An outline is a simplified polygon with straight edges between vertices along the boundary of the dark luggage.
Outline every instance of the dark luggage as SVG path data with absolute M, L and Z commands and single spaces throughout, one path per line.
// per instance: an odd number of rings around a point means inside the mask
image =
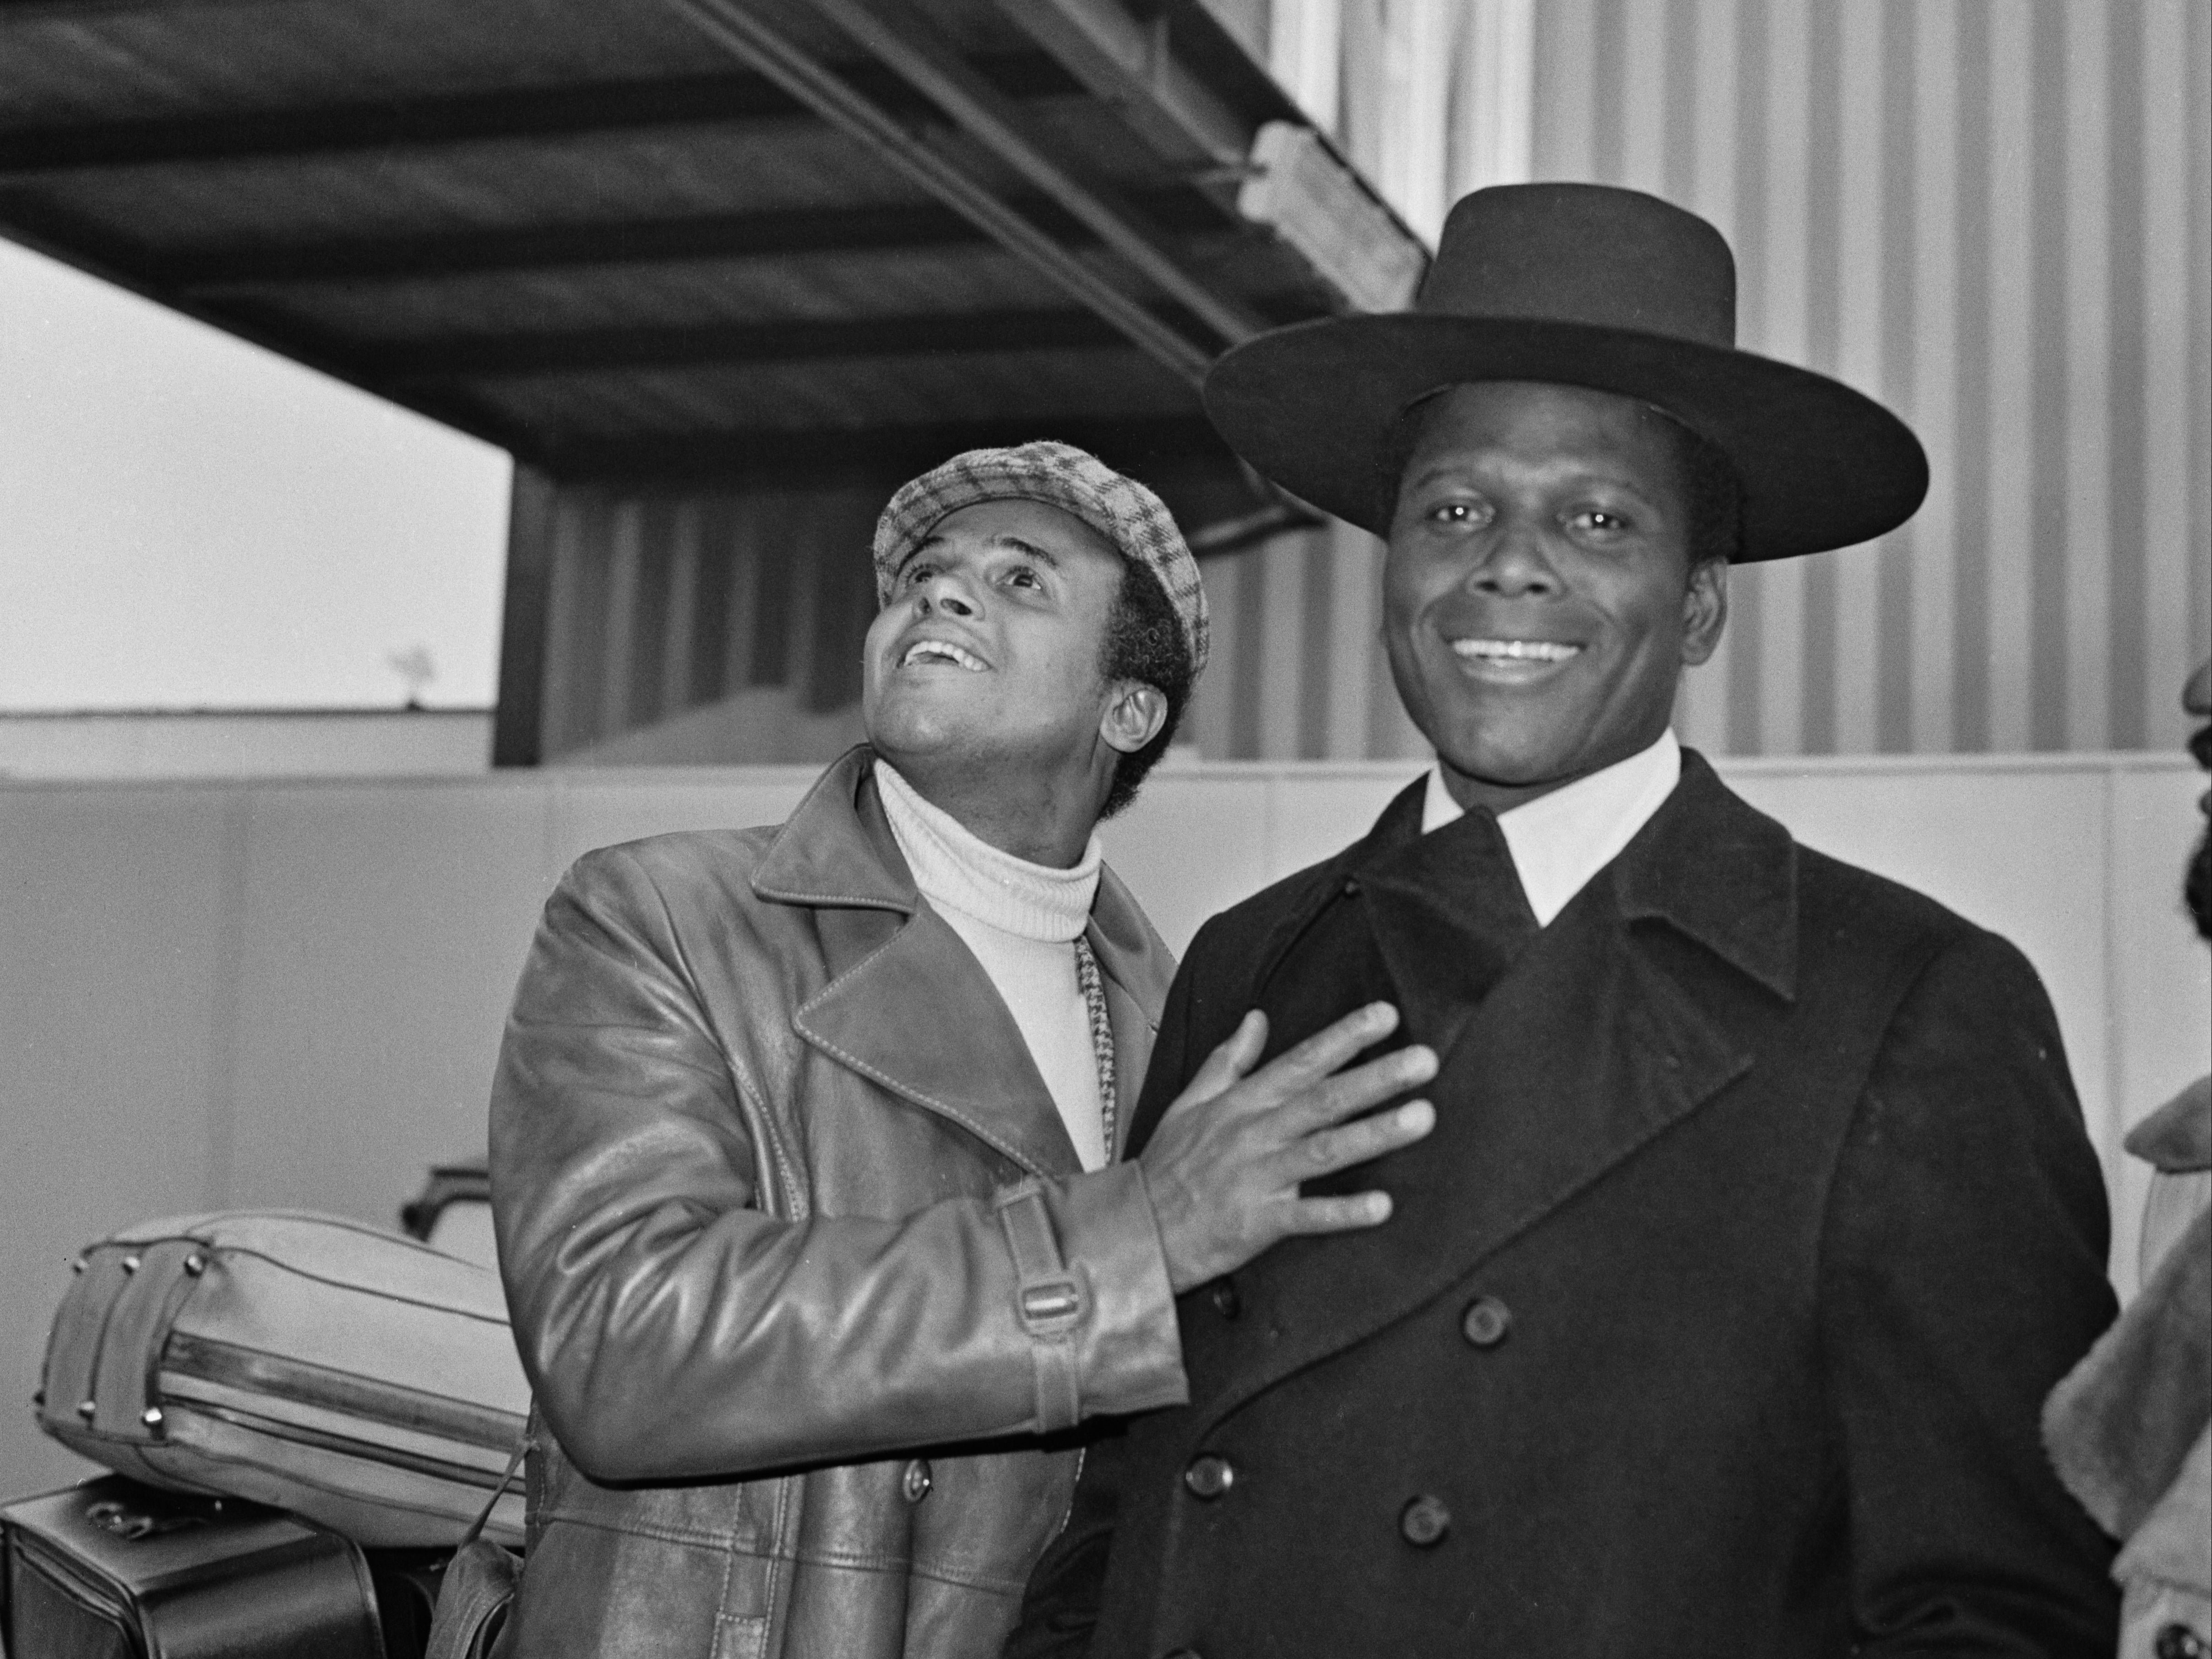
M 369 1563 L 356 1544 L 289 1515 L 240 1500 L 175 1494 L 111 1476 L 75 1488 L 15 1502 L 0 1511 L 5 1537 L 0 1627 L 9 1659 L 386 1659 Z

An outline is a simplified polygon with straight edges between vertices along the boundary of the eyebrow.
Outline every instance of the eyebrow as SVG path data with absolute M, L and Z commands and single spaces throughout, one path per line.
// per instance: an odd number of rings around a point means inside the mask
M 1573 477 L 1570 483 L 1577 486 L 1595 483 L 1623 490 L 1649 507 L 1662 507 L 1663 503 L 1631 479 L 1619 474 L 1586 467 Z M 1449 459 L 1440 459 L 1419 471 L 1407 473 L 1401 484 L 1401 493 L 1417 490 L 1453 474 L 1457 464 Z
M 1016 549 L 1056 571 L 1060 567 L 1060 562 L 1049 550 L 1013 534 L 1003 534 L 993 538 L 994 544 Z
M 1012 533 L 1003 533 L 991 538 L 990 545 L 1014 549 L 1056 571 L 1061 568 L 1061 562 L 1048 549 Z M 927 550 L 944 542 L 945 538 L 933 532 L 916 544 L 899 562 L 894 574 L 902 574 L 913 560 Z

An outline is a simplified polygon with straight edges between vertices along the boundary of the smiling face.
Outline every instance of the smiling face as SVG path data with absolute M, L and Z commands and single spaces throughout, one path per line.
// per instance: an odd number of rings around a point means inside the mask
M 1550 384 L 1503 382 L 1454 386 L 1425 406 L 1391 522 L 1384 580 L 1385 635 L 1395 680 L 1408 713 L 1437 748 L 1455 797 L 1502 811 L 1635 754 L 1657 739 L 1668 724 L 1680 669 L 1711 655 L 1725 617 L 1725 562 L 1690 563 L 1686 436 L 1651 410 L 1621 396 Z
M 943 805 L 975 799 L 978 792 L 1006 798 L 1009 811 L 1063 811 L 1085 801 L 1094 819 L 1120 756 L 1147 742 L 1165 712 L 1156 690 L 1103 678 L 1101 653 L 1124 568 L 1119 551 L 1077 517 L 1047 503 L 1014 499 L 980 502 L 947 514 L 900 566 L 890 599 L 870 627 L 865 648 L 863 714 L 871 744 L 927 796 Z

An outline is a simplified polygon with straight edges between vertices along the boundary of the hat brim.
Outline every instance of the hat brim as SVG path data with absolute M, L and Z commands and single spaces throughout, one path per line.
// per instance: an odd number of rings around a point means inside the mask
M 1316 507 L 1382 536 L 1388 532 L 1382 472 L 1392 427 L 1401 410 L 1425 395 L 1455 384 L 1487 380 L 1548 381 L 1628 396 L 1665 410 L 1722 450 L 1735 464 L 1745 491 L 1741 562 L 1795 556 L 1869 541 L 1904 523 L 1918 507 L 1929 484 L 1926 456 L 1910 428 L 1881 405 L 1836 380 L 1747 352 L 1626 330 L 1557 321 L 1402 313 L 1303 323 L 1273 331 L 1232 349 L 1215 363 L 1203 390 L 1207 413 L 1231 447 L 1261 473 Z

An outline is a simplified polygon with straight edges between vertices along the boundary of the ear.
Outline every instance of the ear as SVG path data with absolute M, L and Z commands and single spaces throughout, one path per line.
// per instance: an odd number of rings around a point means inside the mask
M 1717 648 L 1722 636 L 1727 616 L 1728 562 L 1722 558 L 1709 558 L 1701 562 L 1690 571 L 1683 600 L 1684 634 L 1681 655 L 1685 665 L 1698 665 L 1708 660 Z
M 1168 706 L 1164 694 L 1148 683 L 1123 679 L 1110 684 L 1106 705 L 1100 719 L 1100 734 L 1106 744 L 1120 753 L 1133 753 L 1144 748 L 1159 732 L 1167 720 Z

